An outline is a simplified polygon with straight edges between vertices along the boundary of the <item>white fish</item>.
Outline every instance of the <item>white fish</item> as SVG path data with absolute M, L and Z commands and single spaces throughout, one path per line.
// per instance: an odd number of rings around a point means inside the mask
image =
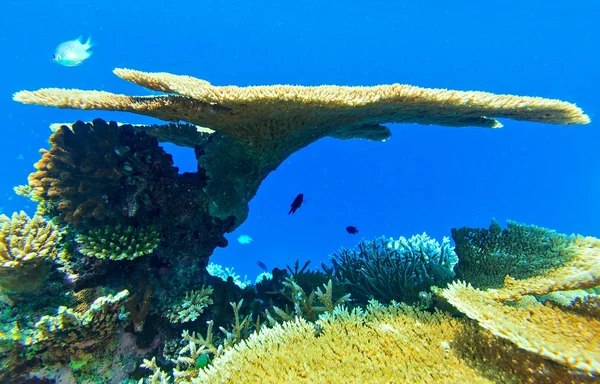
M 83 61 L 90 57 L 93 52 L 88 50 L 92 47 L 91 35 L 84 44 L 82 41 L 82 37 L 81 36 L 75 40 L 63 42 L 57 47 L 53 56 L 52 60 L 56 63 L 64 66 L 71 67 L 80 65 Z
M 236 240 L 241 244 L 248 244 L 252 242 L 253 240 L 250 236 L 246 235 L 242 235 Z

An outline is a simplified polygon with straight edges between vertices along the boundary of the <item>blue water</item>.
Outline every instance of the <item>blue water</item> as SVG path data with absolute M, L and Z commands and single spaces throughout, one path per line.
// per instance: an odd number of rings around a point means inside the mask
M 390 125 L 394 136 L 385 143 L 324 139 L 294 154 L 266 179 L 251 202 L 249 219 L 229 237 L 230 247 L 216 250 L 211 260 L 253 277 L 261 271 L 255 261 L 262 260 L 269 268 L 311 258 L 315 266 L 338 248 L 354 246 L 362 237 L 405 236 L 425 232 L 434 237 L 449 236 L 451 227 L 487 226 L 494 217 L 502 223 L 507 219 L 553 228 L 561 232 L 600 236 L 600 163 L 598 159 L 599 127 L 597 122 L 600 57 L 597 40 L 600 2 L 587 0 L 545 1 L 313 1 L 293 2 L 259 1 L 55 1 L 3 0 L 0 15 L 0 35 L 3 73 L 0 85 L 0 125 L 2 132 L 0 206 L 5 214 L 22 209 L 33 212 L 33 205 L 13 193 L 12 186 L 25 184 L 42 147 L 48 147 L 49 123 L 101 118 L 142 124 L 153 120 L 132 114 L 63 110 L 23 105 L 13 102 L 10 96 L 18 90 L 51 87 L 93 89 L 133 94 L 147 94 L 146 90 L 116 78 L 111 72 L 115 67 L 193 75 L 217 85 L 257 85 L 282 83 L 304 85 L 372 85 L 398 82 L 421 86 L 550 97 L 574 102 L 590 115 L 593 124 L 582 126 L 557 126 L 504 120 L 504 129 L 463 128 L 459 129 L 412 125 Z M 91 34 L 95 44 L 93 56 L 79 67 L 67 68 L 50 62 L 57 44 Z M 192 150 L 165 145 L 181 170 L 196 170 Z M 298 192 L 305 194 L 305 203 L 295 215 L 288 215 L 289 206 Z M 243 246 L 235 239 L 245 233 L 255 240 Z M 346 226 L 355 225 L 361 232 L 353 237 L 344 231 Z

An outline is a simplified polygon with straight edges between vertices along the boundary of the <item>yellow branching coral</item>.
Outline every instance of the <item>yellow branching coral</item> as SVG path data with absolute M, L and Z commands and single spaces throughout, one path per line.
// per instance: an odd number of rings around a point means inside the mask
M 272 383 L 388 383 L 392 382 L 429 383 L 434 382 L 455 383 L 552 383 L 589 382 L 593 379 L 572 374 L 568 368 L 516 347 L 508 341 L 493 335 L 466 318 L 454 318 L 443 312 L 429 313 L 403 304 L 393 303 L 387 307 L 372 300 L 365 311 L 358 308 L 351 311 L 338 306 L 332 313 L 323 314 L 315 324 L 300 317 L 276 326 L 258 328 L 250 337 L 233 345 L 216 347 L 212 342 L 212 321 L 206 338 L 184 332 L 185 347 L 181 350 L 171 377 L 159 368 L 155 360 L 144 360 L 142 367 L 152 370 L 153 374 L 144 382 L 151 383 L 226 383 L 249 382 Z M 199 358 L 207 353 L 215 357 L 207 368 L 200 368 Z
M 557 362 L 571 368 L 593 375 L 600 375 L 600 319 L 575 314 L 563 311 L 557 308 L 538 304 L 517 307 L 505 305 L 489 297 L 486 293 L 461 282 L 454 282 L 439 293 L 458 309 L 471 318 L 477 320 L 481 326 L 497 336 L 511 341 L 521 348 Z
M 5 215 L 0 215 L 0 287 L 11 292 L 19 293 L 34 292 L 40 289 L 46 276 L 48 267 L 45 261 L 49 258 L 54 258 L 59 235 L 59 231 L 54 224 L 37 215 L 32 218 L 22 211 L 14 214 L 10 218 Z
M 254 334 L 234 348 L 226 349 L 208 368 L 200 371 L 197 379 L 191 379 L 192 383 L 256 382 L 264 383 L 328 383 L 332 382 L 347 383 L 365 382 L 374 383 L 409 382 L 414 383 L 443 382 L 488 383 L 492 382 L 479 374 L 452 351 L 452 341 L 461 327 L 458 321 L 445 314 L 419 313 L 406 306 L 400 306 L 386 313 L 379 307 L 364 315 L 357 311 L 351 312 L 340 310 L 319 320 L 316 325 L 299 318 Z
M 185 296 L 180 302 L 175 305 L 168 315 L 169 318 L 172 323 L 183 323 L 196 320 L 204 310 L 207 307 L 213 303 L 211 296 L 213 292 L 213 288 L 209 286 L 204 286 L 199 290 L 197 290 L 186 292 Z

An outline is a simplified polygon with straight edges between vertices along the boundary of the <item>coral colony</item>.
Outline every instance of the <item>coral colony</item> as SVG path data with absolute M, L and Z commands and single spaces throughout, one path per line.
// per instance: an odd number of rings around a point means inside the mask
M 456 228 L 451 231 L 455 248 L 446 237 L 439 242 L 424 234 L 398 239 L 386 237 L 360 241 L 355 248 L 335 251 L 321 270 L 308 269 L 309 262 L 266 271 L 254 283 L 208 260 L 216 247 L 228 246 L 224 235 L 236 229 L 248 217 L 248 204 L 267 175 L 296 151 L 323 137 L 385 141 L 391 134 L 385 123 L 498 128 L 500 118 L 557 124 L 587 124 L 590 119 L 574 104 L 541 98 L 421 88 L 399 84 L 368 87 L 300 86 L 219 87 L 194 77 L 116 69 L 116 76 L 165 94 L 139 97 L 95 91 L 52 89 L 19 92 L 13 96 L 17 102 L 66 108 L 131 112 L 164 120 L 164 125 L 132 125 L 100 120 L 54 125 L 50 140 L 27 183 L 14 190 L 38 204 L 32 218 L 23 212 L 0 216 L 0 382 L 148 383 L 441 382 L 592 382 L 600 373 L 600 239 L 560 234 L 548 229 L 512 222 L 504 229 L 495 221 L 487 228 Z M 160 142 L 195 148 L 198 171 L 180 174 Z

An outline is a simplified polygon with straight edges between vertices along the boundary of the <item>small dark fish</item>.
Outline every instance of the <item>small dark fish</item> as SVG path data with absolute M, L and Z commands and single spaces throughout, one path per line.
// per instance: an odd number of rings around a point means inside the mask
M 295 213 L 298 208 L 302 205 L 303 199 L 303 194 L 301 193 L 302 194 L 298 194 L 296 198 L 294 200 L 291 205 L 291 208 L 288 214 L 292 214 Z
M 263 262 L 259 261 L 257 261 L 257 265 L 263 270 L 266 272 L 268 272 L 268 268 L 267 267 Z
M 358 232 L 359 232 L 357 228 L 353 226 L 348 226 L 347 225 L 346 230 L 349 234 L 358 234 Z

